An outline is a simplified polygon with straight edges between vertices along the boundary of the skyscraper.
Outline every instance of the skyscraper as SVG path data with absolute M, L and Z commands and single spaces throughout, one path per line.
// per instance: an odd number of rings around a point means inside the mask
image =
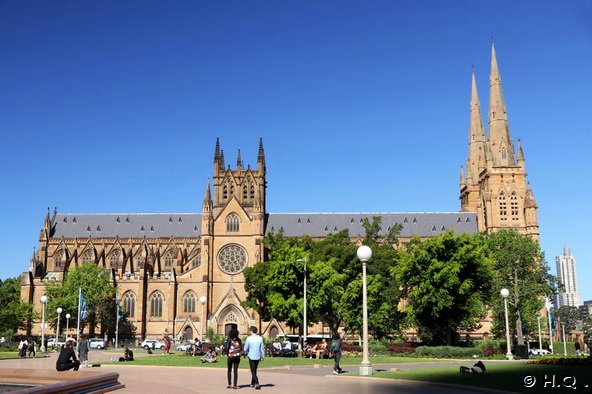
M 557 276 L 564 289 L 557 296 L 556 305 L 558 308 L 564 306 L 580 306 L 580 298 L 577 289 L 577 284 L 576 263 L 575 259 L 571 254 L 570 248 L 566 245 L 564 248 L 562 255 L 556 257 Z

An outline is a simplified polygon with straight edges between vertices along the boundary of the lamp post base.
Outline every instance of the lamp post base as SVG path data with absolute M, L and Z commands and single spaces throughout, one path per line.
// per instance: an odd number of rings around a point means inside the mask
M 40 348 L 40 352 L 43 353 L 47 352 L 46 351 L 46 350 L 45 346 L 41 346 Z
M 512 353 L 511 352 L 507 352 L 509 353 L 506 353 L 506 359 L 511 360 L 515 359 L 514 358 Z
M 369 376 L 373 374 L 373 368 L 371 364 L 370 363 L 364 364 L 366 363 L 361 363 L 359 367 L 359 375 L 362 376 Z

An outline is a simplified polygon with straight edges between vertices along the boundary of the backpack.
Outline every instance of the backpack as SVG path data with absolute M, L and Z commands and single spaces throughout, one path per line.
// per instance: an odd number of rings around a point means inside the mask
M 228 352 L 228 357 L 231 358 L 237 358 L 241 356 L 241 354 L 242 350 L 241 345 L 237 339 L 233 339 L 229 341 Z

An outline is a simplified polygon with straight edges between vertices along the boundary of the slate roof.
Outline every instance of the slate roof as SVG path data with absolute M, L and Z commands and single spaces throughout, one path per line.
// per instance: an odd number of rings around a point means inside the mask
M 423 237 L 427 237 L 453 229 L 456 234 L 477 232 L 476 213 L 470 212 L 436 213 L 378 213 L 295 213 L 269 214 L 266 232 L 273 231 L 277 232 L 283 227 L 285 236 L 301 236 L 306 234 L 312 237 L 323 237 L 328 234 L 337 232 L 347 228 L 350 236 L 354 237 L 366 235 L 361 221 L 367 217 L 371 222 L 373 216 L 382 216 L 381 224 L 382 230 L 381 235 L 386 235 L 390 227 L 396 223 L 400 223 L 404 226 L 399 236 L 406 237 L 417 235 Z
M 266 233 L 271 231 L 278 232 L 282 227 L 286 236 L 293 237 L 308 235 L 315 238 L 340 231 L 347 228 L 351 237 L 363 236 L 362 218 L 372 220 L 373 216 L 382 216 L 382 234 L 384 235 L 393 224 L 398 223 L 404 225 L 400 236 L 407 237 L 414 235 L 429 237 L 453 229 L 457 234 L 477 232 L 476 212 L 425 213 L 370 213 L 268 213 Z M 52 238 L 82 238 L 90 236 L 94 238 L 113 238 L 117 236 L 121 238 L 154 238 L 173 237 L 188 238 L 201 236 L 201 214 L 190 213 L 132 214 L 57 214 L 52 233 Z

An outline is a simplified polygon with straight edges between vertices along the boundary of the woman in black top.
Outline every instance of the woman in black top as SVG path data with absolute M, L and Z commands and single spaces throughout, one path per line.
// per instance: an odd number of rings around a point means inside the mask
M 61 351 L 59 355 L 56 363 L 56 367 L 57 371 L 64 371 L 72 369 L 78 371 L 80 365 L 80 361 L 76 357 L 76 355 L 73 349 L 73 341 L 67 341 L 64 347 Z
M 238 369 L 240 362 L 240 357 L 242 353 L 242 343 L 239 334 L 238 330 L 234 329 L 229 332 L 227 341 L 224 347 L 227 352 L 227 378 L 228 384 L 227 388 L 231 388 L 238 389 L 237 383 L 238 377 Z M 231 386 L 231 377 L 233 368 L 234 368 L 234 372 L 233 379 L 234 384 L 235 385 Z

